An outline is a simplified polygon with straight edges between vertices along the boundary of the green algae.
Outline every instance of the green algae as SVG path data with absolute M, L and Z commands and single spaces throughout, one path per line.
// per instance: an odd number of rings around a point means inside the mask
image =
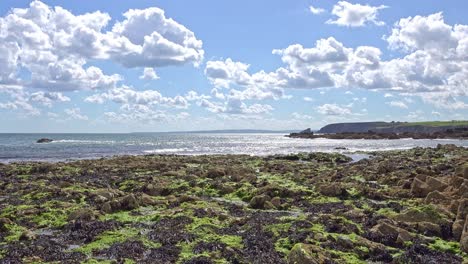
M 92 242 L 84 245 L 74 250 L 88 255 L 92 253 L 93 250 L 99 250 L 103 249 L 108 248 L 114 244 L 123 242 L 131 238 L 137 237 L 139 234 L 139 230 L 132 228 L 126 228 L 113 231 L 107 231 L 100 235 Z

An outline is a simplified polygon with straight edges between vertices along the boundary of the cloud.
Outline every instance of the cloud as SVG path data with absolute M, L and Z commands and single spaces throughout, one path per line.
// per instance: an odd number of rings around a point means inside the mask
M 24 87 L 55 91 L 110 89 L 115 88 L 122 77 L 116 74 L 108 75 L 96 66 L 87 66 L 91 60 L 107 60 L 115 62 L 127 67 L 147 67 L 151 68 L 175 65 L 190 64 L 197 66 L 203 59 L 202 42 L 195 37 L 194 33 L 174 20 L 166 17 L 163 10 L 155 7 L 140 10 L 132 9 L 124 13 L 125 19 L 110 26 L 111 19 L 110 15 L 99 11 L 77 15 L 59 6 L 53 8 L 37 0 L 31 2 L 28 8 L 14 8 L 5 16 L 0 18 L 0 84 L 15 84 Z M 146 76 L 156 78 L 148 69 Z M 29 73 L 20 77 L 19 71 Z
M 281 86 L 277 83 L 277 79 L 273 76 L 262 71 L 252 75 L 248 73 L 249 65 L 241 62 L 236 62 L 229 58 L 224 61 L 208 61 L 205 68 L 205 74 L 212 84 L 217 88 L 232 88 L 231 93 L 235 93 L 235 96 L 244 100 L 249 99 L 263 100 L 264 99 L 273 99 L 277 100 L 283 98 L 287 98 Z M 220 94 L 218 89 L 214 91 L 217 96 L 221 97 L 225 96 Z M 237 90 L 233 88 L 243 89 L 241 90 Z
M 87 121 L 89 119 L 88 116 L 81 114 L 81 112 L 80 108 L 71 108 L 69 109 L 65 109 L 64 111 L 68 116 L 68 117 L 72 119 L 77 120 Z
M 307 102 L 311 102 L 315 101 L 315 99 L 310 97 L 304 97 L 303 100 Z
M 466 26 L 458 25 L 453 27 L 445 23 L 443 17 L 442 13 L 437 13 L 427 16 L 419 16 L 404 18 L 395 23 L 394 27 L 391 35 L 385 38 L 388 42 L 391 49 L 402 49 L 406 51 L 424 50 L 445 56 L 454 52 L 458 45 L 458 41 L 462 38 L 466 38 Z M 467 47 L 461 47 L 462 50 Z M 440 52 L 442 51 L 449 51 L 447 52 Z
M 111 101 L 119 104 L 126 105 L 160 105 L 168 107 L 179 108 L 187 108 L 189 104 L 183 96 L 167 97 L 162 96 L 159 92 L 155 90 L 151 90 L 137 91 L 132 89 L 128 87 L 122 87 L 120 88 L 113 89 L 103 93 L 99 94 L 95 94 L 86 98 L 85 97 L 85 101 L 91 103 L 96 103 L 101 104 L 107 101 Z
M 154 69 L 146 67 L 145 69 L 144 67 L 143 73 L 139 78 L 139 79 L 148 80 L 156 80 L 160 78 L 156 73 Z
M 408 107 L 403 101 L 391 101 L 389 102 L 385 103 L 389 105 L 391 105 L 389 106 L 405 109 L 409 108 Z
M 44 92 L 41 91 L 33 93 L 30 96 L 30 100 L 36 102 L 38 102 L 45 106 L 51 107 L 54 102 L 69 102 L 70 98 L 66 96 L 59 92 Z
M 312 14 L 317 15 L 325 12 L 326 10 L 322 8 L 315 7 L 311 5 L 309 6 L 309 10 Z
M 356 4 L 352 4 L 348 2 L 344 1 L 340 1 L 332 8 L 332 14 L 337 16 L 336 20 L 328 20 L 327 23 L 330 24 L 335 24 L 341 26 L 355 27 L 359 27 L 364 26 L 369 23 L 372 23 L 378 26 L 382 26 L 386 24 L 382 21 L 377 20 L 377 17 L 379 10 L 387 8 L 385 5 L 375 6 Z
M 309 115 L 297 113 L 298 112 L 294 112 L 290 115 L 294 118 L 292 119 L 303 120 L 308 120 L 313 119 L 313 117 Z
M 208 100 L 204 99 L 200 101 L 199 106 L 205 108 L 209 111 L 215 113 L 221 114 L 244 115 L 256 115 L 265 114 L 270 112 L 274 109 L 270 105 L 264 104 L 257 104 L 247 105 L 239 99 L 231 97 L 223 103 L 212 102 Z
M 202 41 L 197 39 L 194 33 L 181 24 L 172 19 L 165 16 L 165 12 L 161 9 L 154 7 L 144 9 L 131 9 L 124 13 L 125 20 L 114 25 L 112 31 L 114 38 L 120 41 L 119 46 L 113 45 L 115 49 L 110 52 L 112 57 L 127 67 L 158 67 L 191 63 L 197 65 L 203 60 L 204 52 L 202 48 Z
M 348 115 L 352 114 L 351 110 L 347 107 L 343 106 L 340 106 L 336 104 L 324 104 L 322 105 L 317 107 L 317 112 L 324 115 L 333 116 L 337 116 Z

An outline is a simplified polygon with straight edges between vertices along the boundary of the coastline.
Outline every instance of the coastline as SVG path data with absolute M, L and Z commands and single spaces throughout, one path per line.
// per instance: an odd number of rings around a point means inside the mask
M 121 156 L 110 158 L 53 163 L 31 162 L 13 164 L 0 164 L 0 258 L 4 261 L 66 262 L 121 261 L 148 263 L 159 258 L 163 263 L 230 262 L 292 263 L 309 259 L 308 251 L 325 261 L 361 263 L 367 261 L 438 261 L 445 263 L 460 263 L 468 259 L 466 244 L 468 233 L 463 233 L 468 205 L 466 198 L 468 183 L 468 149 L 452 145 L 441 145 L 436 148 L 415 148 L 408 150 L 372 152 L 373 158 L 351 162 L 350 158 L 338 153 L 307 153 L 269 156 L 223 155 L 190 156 L 186 155 L 155 155 Z

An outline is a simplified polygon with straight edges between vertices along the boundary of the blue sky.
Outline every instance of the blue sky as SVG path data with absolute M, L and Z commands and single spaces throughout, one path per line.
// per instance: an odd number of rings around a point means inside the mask
M 323 0 L 297 1 L 173 1 L 86 1 L 34 1 L 2 0 L 0 7 L 0 132 L 127 132 L 250 128 L 285 129 L 318 128 L 331 122 L 387 120 L 414 121 L 468 119 L 468 19 L 462 10 L 468 10 L 468 4 L 463 1 L 327 1 Z

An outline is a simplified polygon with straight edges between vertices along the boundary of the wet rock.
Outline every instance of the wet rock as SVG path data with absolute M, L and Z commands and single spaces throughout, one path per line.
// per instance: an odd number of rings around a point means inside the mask
M 266 195 L 256 195 L 258 196 L 254 196 L 250 201 L 249 206 L 254 209 L 266 209 L 265 206 L 268 201 L 271 205 L 270 198 L 270 197 Z
M 74 211 L 69 214 L 68 219 L 70 221 L 91 221 L 95 219 L 96 217 L 96 216 L 93 210 L 85 208 L 81 208 Z
M 320 247 L 315 245 L 299 243 L 295 244 L 289 253 L 287 259 L 289 264 L 315 264 L 326 263 L 329 259 L 323 252 L 325 251 Z
M 39 139 L 35 142 L 38 143 L 49 143 L 53 142 L 53 140 L 48 138 L 43 138 Z

